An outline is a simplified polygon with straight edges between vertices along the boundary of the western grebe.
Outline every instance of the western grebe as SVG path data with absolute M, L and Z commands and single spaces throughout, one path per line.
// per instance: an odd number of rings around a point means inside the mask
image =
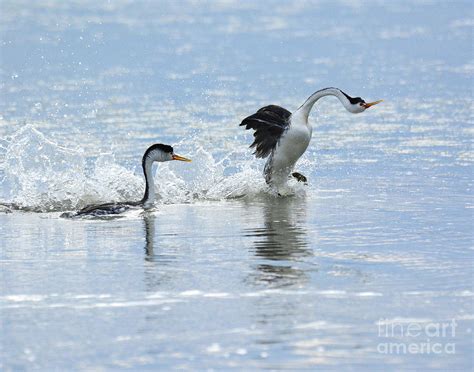
M 141 207 L 145 209 L 151 208 L 153 205 L 155 197 L 155 188 L 152 170 L 152 166 L 154 162 L 164 162 L 174 160 L 189 162 L 191 162 L 191 160 L 181 156 L 174 154 L 172 146 L 161 144 L 154 144 L 147 149 L 144 154 L 142 160 L 142 164 L 145 181 L 145 192 L 143 198 L 139 201 L 117 202 L 113 202 L 96 205 L 89 205 L 74 213 L 63 213 L 60 217 L 71 217 L 88 215 L 95 216 L 101 216 L 115 214 L 119 214 L 133 207 Z
M 267 184 L 277 189 L 285 185 L 291 173 L 298 181 L 307 182 L 306 177 L 297 172 L 292 172 L 297 161 L 307 149 L 312 135 L 312 127 L 308 120 L 309 114 L 314 104 L 321 98 L 325 96 L 336 96 L 348 112 L 356 114 L 363 112 L 368 108 L 381 102 L 381 100 L 369 103 L 358 97 L 351 97 L 338 88 L 329 87 L 318 91 L 313 94 L 293 113 L 279 106 L 273 105 L 266 106 L 260 109 L 254 114 L 244 119 L 239 126 L 254 130 L 254 140 L 250 147 L 255 149 L 254 153 L 257 158 L 265 158 L 269 156 L 264 168 L 264 174 Z

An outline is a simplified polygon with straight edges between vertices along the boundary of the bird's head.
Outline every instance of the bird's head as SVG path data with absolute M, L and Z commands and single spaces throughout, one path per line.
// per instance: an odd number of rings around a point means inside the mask
M 360 97 L 351 97 L 342 91 L 340 92 L 346 97 L 347 101 L 343 103 L 346 109 L 350 112 L 355 114 L 363 112 L 370 107 L 382 102 L 382 100 L 380 100 L 372 102 L 366 102 Z
M 173 152 L 173 147 L 168 145 L 162 144 L 154 144 L 147 149 L 143 157 L 143 161 L 162 162 L 176 160 L 180 161 L 191 162 L 191 160 L 187 158 L 178 155 Z

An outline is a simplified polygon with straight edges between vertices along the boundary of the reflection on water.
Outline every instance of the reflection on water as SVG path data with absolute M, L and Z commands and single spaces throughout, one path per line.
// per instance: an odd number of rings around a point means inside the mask
M 254 239 L 254 253 L 257 258 L 265 259 L 265 263 L 259 264 L 256 273 L 252 274 L 254 281 L 266 285 L 277 287 L 292 285 L 304 281 L 306 276 L 305 272 L 294 265 L 303 257 L 311 255 L 311 250 L 308 245 L 306 233 L 306 201 L 304 197 L 289 197 L 287 198 L 266 198 L 261 206 L 263 219 L 263 227 L 248 228 L 244 230 L 245 235 Z
M 152 214 L 145 211 L 143 215 L 144 226 L 145 234 L 145 254 L 146 252 L 145 260 L 152 260 L 154 255 L 154 246 L 155 224 L 155 218 Z
M 173 275 L 169 271 L 169 266 L 173 261 L 173 257 L 163 252 L 167 249 L 157 238 L 157 227 L 162 220 L 158 218 L 153 211 L 144 211 L 142 214 L 144 229 L 143 227 L 145 245 L 144 248 L 144 284 L 147 292 L 155 292 L 161 290 L 164 284 L 173 280 Z
M 263 227 L 259 227 L 246 230 L 247 234 L 255 237 L 255 253 L 257 256 L 271 260 L 284 260 L 304 256 L 309 254 L 308 243 L 306 237 L 306 210 L 307 204 L 305 198 L 301 197 L 289 197 L 287 198 L 269 198 L 262 204 L 263 218 Z

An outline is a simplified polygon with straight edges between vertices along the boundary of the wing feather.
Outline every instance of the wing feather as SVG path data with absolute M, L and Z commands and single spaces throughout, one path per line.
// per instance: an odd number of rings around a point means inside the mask
M 260 109 L 254 114 L 247 117 L 241 122 L 240 126 L 245 126 L 245 129 L 254 129 L 254 140 L 250 147 L 255 149 L 254 153 L 257 158 L 266 158 L 275 148 L 283 133 L 288 129 L 290 120 L 291 113 L 287 110 L 279 106 L 273 105 L 269 105 Z

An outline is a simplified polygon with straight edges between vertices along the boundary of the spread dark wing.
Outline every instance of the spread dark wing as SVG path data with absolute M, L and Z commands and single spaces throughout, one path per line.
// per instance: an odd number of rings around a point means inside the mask
M 251 148 L 255 147 L 255 154 L 257 158 L 266 158 L 276 146 L 279 140 L 289 125 L 289 120 L 291 113 L 287 110 L 279 106 L 273 105 L 269 105 L 260 109 L 254 114 L 246 118 L 241 122 L 240 126 L 246 126 L 246 129 L 251 129 L 255 130 L 254 137 L 254 142 L 250 145 Z

